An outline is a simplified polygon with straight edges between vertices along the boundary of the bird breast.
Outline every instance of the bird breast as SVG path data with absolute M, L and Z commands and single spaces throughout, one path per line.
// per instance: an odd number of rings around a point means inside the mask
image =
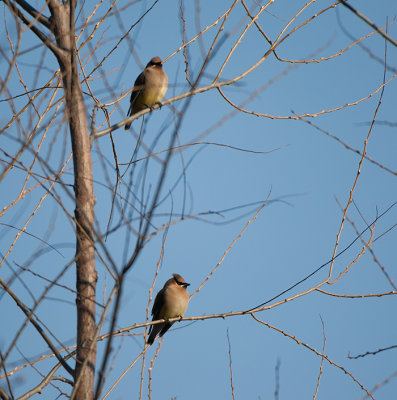
M 171 318 L 182 317 L 186 311 L 188 303 L 189 298 L 188 297 L 188 293 L 185 288 L 175 287 L 171 287 L 173 288 L 168 288 L 165 297 L 166 300 L 162 312 L 163 316 L 167 318 Z

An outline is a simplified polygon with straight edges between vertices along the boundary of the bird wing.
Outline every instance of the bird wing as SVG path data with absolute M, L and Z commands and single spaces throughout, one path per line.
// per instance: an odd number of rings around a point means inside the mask
M 162 304 L 164 303 L 164 291 L 162 288 L 157 294 L 153 305 L 151 313 L 152 315 L 152 320 L 156 320 L 159 319 L 158 316 L 160 312 Z M 159 325 L 151 325 L 149 329 L 149 341 L 148 343 L 152 344 L 154 340 L 157 335 L 157 333 L 161 330 L 162 326 L 162 324 L 157 324 Z
M 131 93 L 130 102 L 130 106 L 128 112 L 128 116 L 132 115 L 132 108 L 135 101 L 139 94 L 143 89 L 145 85 L 146 81 L 146 79 L 143 71 L 137 78 L 134 84 L 134 89 Z
M 162 305 L 164 304 L 164 294 L 165 294 L 163 289 L 161 289 L 156 296 L 155 300 L 153 305 L 151 314 L 152 314 L 154 320 L 158 319 L 158 314 L 160 313 Z

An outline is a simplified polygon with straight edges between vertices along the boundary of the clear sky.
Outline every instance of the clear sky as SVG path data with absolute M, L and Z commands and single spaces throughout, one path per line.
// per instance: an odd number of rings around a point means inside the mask
M 171 219 L 179 222 L 169 227 L 154 295 L 175 271 L 184 277 L 192 294 L 218 263 L 266 198 L 267 204 L 232 247 L 212 277 L 190 301 L 186 317 L 247 310 L 266 302 L 300 281 L 331 259 L 346 205 L 353 187 L 354 191 L 339 240 L 338 252 L 347 249 L 333 263 L 331 283 L 320 288 L 342 298 L 315 291 L 255 315 L 274 328 L 269 328 L 247 315 L 178 323 L 165 336 L 151 374 L 151 399 L 231 399 L 228 331 L 235 399 L 312 399 L 320 376 L 317 399 L 359 399 L 396 372 L 396 348 L 356 359 L 348 358 L 397 344 L 396 295 L 356 298 L 345 297 L 392 292 L 397 282 L 397 235 L 394 227 L 397 217 L 396 103 L 397 48 L 387 43 L 386 87 L 378 111 L 384 72 L 385 40 L 375 34 L 346 49 L 373 29 L 342 5 L 330 9 L 294 33 L 277 48 L 278 57 L 287 60 L 313 60 L 338 55 L 322 62 L 298 63 L 277 60 L 272 54 L 246 78 L 222 89 L 231 102 L 264 117 L 237 111 L 214 89 L 194 96 L 186 110 L 184 99 L 146 116 L 141 145 L 134 159 L 167 149 L 180 111 L 184 111 L 176 145 L 197 143 L 172 156 L 150 233 L 159 229 Z M 0 223 L 20 228 L 35 213 L 26 230 L 34 236 L 22 235 L 0 269 L 2 279 L 10 278 L 14 269 L 21 277 L 10 286 L 31 308 L 49 282 L 20 269 L 24 267 L 52 279 L 75 257 L 73 225 L 51 195 L 45 198 L 37 212 L 33 213 L 45 191 L 38 187 L 0 217 Z M 131 88 L 137 75 L 153 56 L 168 57 L 182 45 L 180 2 L 159 1 L 95 72 L 90 85 L 97 99 L 108 104 Z M 120 269 L 130 256 L 136 241 L 120 218 L 120 206 L 136 230 L 143 199 L 151 200 L 165 153 L 130 166 L 123 178 L 116 200 L 106 246 Z M 148 296 L 161 251 L 164 230 L 159 230 L 145 247 L 126 279 L 117 329 L 145 321 Z M 73 345 L 75 338 L 75 281 L 73 264 L 37 309 L 37 316 L 63 345 Z M 141 1 L 117 3 L 110 18 L 99 27 L 90 43 L 80 52 L 84 63 L 92 47 L 98 44 L 96 56 L 89 59 L 85 71 L 90 72 L 153 3 Z M 106 233 L 116 178 L 111 138 L 107 135 L 96 140 L 93 149 L 97 229 Z M 58 67 L 53 57 L 42 48 L 30 32 L 23 33 L 22 42 L 18 66 L 28 90 L 44 86 Z M 70 154 L 70 143 L 62 106 L 52 124 L 48 113 L 33 141 L 37 149 L 49 124 L 40 153 L 55 172 Z M 240 1 L 233 9 L 198 87 L 210 84 L 250 19 Z M 219 80 L 233 79 L 259 60 L 270 46 L 253 25 L 235 50 Z M 114 341 L 111 365 L 104 388 L 105 394 L 143 349 L 143 330 L 134 330 Z M 187 41 L 220 17 L 233 2 L 183 2 Z M 305 5 L 305 1 L 273 2 L 257 20 L 273 42 L 293 16 Z M 389 22 L 388 35 L 397 40 L 396 1 L 349 1 L 381 28 Z M 25 319 L 8 296 L 0 292 L 0 347 L 4 353 Z M 8 370 L 48 352 L 44 342 L 32 328 L 27 326 L 10 356 Z M 220 27 L 219 22 L 188 47 L 189 75 L 193 81 L 200 71 L 203 59 Z M 166 99 L 188 91 L 183 51 L 164 63 L 170 81 Z M 143 118 L 133 122 L 130 132 L 120 129 L 112 134 L 119 164 L 130 162 Z M 109 395 L 109 399 L 139 398 L 142 358 Z M 1 183 L 1 210 L 16 198 L 27 174 L 14 168 Z M 16 121 L 0 137 L 2 168 L 9 159 L 3 152 L 17 154 L 23 134 Z M 329 264 L 270 304 L 307 291 L 328 278 Z M 18 396 L 40 380 L 40 373 L 29 367 L 10 379 Z M 98 304 L 105 303 L 114 281 L 98 257 Z M 287 28 L 288 32 L 330 5 L 329 1 L 315 1 Z M 397 375 L 374 392 L 374 398 L 385 400 L 396 398 Z M 146 352 L 141 397 L 148 398 L 149 370 L 158 342 Z M 5 225 L 0 226 L 1 257 L 7 252 L 18 231 Z M 25 92 L 16 70 L 0 100 Z M 20 121 L 29 134 L 39 118 L 31 105 Z M 128 95 L 109 117 L 112 125 L 127 117 Z M 13 112 L 8 102 L 0 102 L 1 127 L 7 124 Z M 53 188 L 73 215 L 73 201 L 59 185 Z M 373 231 L 373 245 L 362 254 L 363 244 L 372 238 L 369 230 L 357 237 L 381 215 Z M 78 18 L 80 23 L 92 12 L 94 2 L 84 2 Z M 36 364 L 39 372 L 45 374 L 56 364 L 54 359 Z M 55 399 L 60 393 L 55 387 L 46 387 L 42 398 Z M 107 12 L 110 2 L 104 2 L 93 19 L 95 23 Z M 62 181 L 72 185 L 72 164 L 70 160 Z M 26 95 L 13 102 L 19 112 L 28 102 Z M 21 159 L 26 167 L 33 161 L 32 153 L 26 150 Z M 32 170 L 40 174 L 51 174 L 37 162 Z M 86 95 L 87 114 L 91 116 L 94 102 Z M 301 120 L 282 118 L 303 114 L 317 114 Z M 254 15 L 258 12 L 257 2 L 246 2 Z M 42 113 L 53 91 L 37 107 Z M 14 41 L 16 25 L 9 21 L 8 28 Z M 98 345 L 98 362 L 102 360 L 104 341 Z M 54 384 L 68 393 L 71 388 L 60 381 Z M 364 159 L 358 172 L 363 149 L 374 162 Z M 97 127 L 106 120 L 98 111 Z M 376 121 L 371 131 L 369 127 L 377 109 Z M 9 45 L 3 40 L 3 48 L 10 55 Z M 322 361 L 323 343 L 328 360 Z M 1 37 L 6 38 L 5 26 L 1 27 Z M 31 178 L 27 188 L 37 183 Z M 38 237 L 57 249 L 44 245 Z M 2 78 L 7 69 L 3 61 Z M 128 168 L 120 164 L 121 174 Z M 250 102 L 243 103 L 256 92 Z

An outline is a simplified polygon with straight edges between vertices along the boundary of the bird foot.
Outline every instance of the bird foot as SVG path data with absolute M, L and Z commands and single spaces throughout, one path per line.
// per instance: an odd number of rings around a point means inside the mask
M 151 106 L 150 106 L 146 104 L 144 104 L 145 106 L 146 107 L 150 109 L 152 111 L 153 111 L 155 106 L 158 105 L 160 109 L 162 108 L 162 104 L 161 102 L 157 102 L 155 103 Z

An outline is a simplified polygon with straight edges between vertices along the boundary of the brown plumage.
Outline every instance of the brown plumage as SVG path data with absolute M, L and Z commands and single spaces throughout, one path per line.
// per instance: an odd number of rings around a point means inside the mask
M 162 60 L 158 57 L 154 57 L 149 62 L 141 74 L 137 78 L 134 85 L 134 89 L 131 94 L 130 101 L 130 106 L 128 112 L 128 117 L 146 108 L 149 108 L 161 102 L 168 88 L 168 78 L 162 67 Z M 127 123 L 125 126 L 126 131 L 130 128 L 131 123 Z
M 183 316 L 187 308 L 189 300 L 189 295 L 186 288 L 191 284 L 185 282 L 185 280 L 178 274 L 173 274 L 173 277 L 167 281 L 162 289 L 157 293 L 152 310 L 152 321 L 163 319 L 169 319 Z M 151 325 L 147 342 L 150 346 L 154 341 L 158 333 L 160 337 L 164 335 L 168 329 L 172 326 L 173 322 L 166 322 L 154 325 Z

